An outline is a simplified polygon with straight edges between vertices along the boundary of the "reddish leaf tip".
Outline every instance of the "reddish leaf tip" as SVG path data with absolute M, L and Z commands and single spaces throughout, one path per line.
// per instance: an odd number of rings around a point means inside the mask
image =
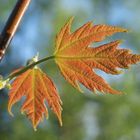
M 12 109 L 8 109 L 9 114 L 13 117 L 14 117 L 14 115 L 11 110 Z

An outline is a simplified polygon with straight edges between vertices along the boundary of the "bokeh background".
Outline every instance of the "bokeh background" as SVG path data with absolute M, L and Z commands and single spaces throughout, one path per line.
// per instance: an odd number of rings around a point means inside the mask
M 125 73 L 117 76 L 108 75 L 100 71 L 97 71 L 98 74 L 103 76 L 114 88 L 121 90 L 126 94 L 120 96 L 110 95 L 101 95 L 103 94 L 96 95 L 91 93 L 84 88 L 85 93 L 81 94 L 64 80 L 53 60 L 52 60 L 40 65 L 53 80 L 56 84 L 63 102 L 63 127 L 59 126 L 57 119 L 53 113 L 49 110 L 50 115 L 49 120 L 45 120 L 39 125 L 37 133 L 33 130 L 30 122 L 25 116 L 20 114 L 19 110 L 21 105 L 21 101 L 12 108 L 15 115 L 14 119 L 8 114 L 7 109 L 8 91 L 4 90 L 0 91 L 0 140 L 68 140 L 140 140 L 140 65 L 133 66 L 128 70 L 124 70 Z M 54 50 L 54 46 L 55 36 L 64 24 L 71 16 L 75 16 L 75 18 L 72 29 L 73 31 L 80 26 L 88 21 L 92 21 L 96 24 L 101 24 L 101 23 L 119 26 L 129 29 L 129 33 L 123 33 L 110 37 L 102 43 L 108 42 L 117 39 L 123 39 L 124 41 L 121 47 L 129 48 L 135 53 L 140 53 L 140 0 L 33 0 L 23 19 L 21 24 L 3 60 L 0 65 L 0 74 L 5 76 L 15 69 L 25 65 L 27 60 L 33 57 L 38 51 L 40 54 L 40 58 L 51 55 Z M 2 30 L 11 11 L 17 0 L 0 0 L 0 30 Z

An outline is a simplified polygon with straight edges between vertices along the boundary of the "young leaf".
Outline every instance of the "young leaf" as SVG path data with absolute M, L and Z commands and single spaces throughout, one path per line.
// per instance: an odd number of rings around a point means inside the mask
M 127 32 L 127 30 L 122 28 L 112 26 L 104 25 L 94 25 L 90 22 L 87 23 L 75 31 L 76 32 L 71 33 L 70 30 L 73 18 L 71 18 L 68 22 L 61 30 L 56 39 L 56 50 L 54 54 L 55 56 L 55 60 L 59 67 L 63 75 L 67 81 L 73 85 L 73 86 L 81 91 L 79 87 L 78 82 L 82 83 L 85 87 L 92 91 L 98 90 L 98 91 L 110 93 L 115 94 L 120 93 L 122 93 L 113 89 L 112 89 L 104 79 L 96 74 L 93 69 L 96 68 L 101 70 L 109 74 L 120 74 L 120 71 L 116 68 L 128 68 L 129 64 L 134 64 L 140 61 L 140 55 L 132 54 L 131 54 L 129 50 L 125 49 L 119 49 L 118 46 L 119 45 L 121 41 L 116 41 L 94 48 L 90 47 L 91 43 L 102 41 L 105 37 L 110 36 L 118 32 Z
M 42 119 L 43 121 L 44 115 L 47 117 L 48 117 L 48 111 L 46 107 L 45 102 L 46 101 L 58 118 L 60 123 L 60 125 L 62 125 L 61 114 L 62 109 L 61 106 L 62 102 L 53 83 L 48 77 L 45 73 L 44 73 L 38 68 L 32 68 L 34 69 L 30 69 L 19 76 L 13 81 L 11 90 L 9 96 L 8 110 L 11 115 L 12 115 L 11 109 L 14 104 L 20 100 L 24 96 L 26 96 L 26 99 L 23 104 L 21 110 L 21 112 L 25 112 L 27 115 L 27 116 L 31 121 L 34 128 L 34 130 Z

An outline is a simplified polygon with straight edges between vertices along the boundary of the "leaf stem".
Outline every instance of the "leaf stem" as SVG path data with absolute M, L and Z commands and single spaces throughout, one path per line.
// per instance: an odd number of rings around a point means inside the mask
M 54 59 L 56 57 L 54 56 L 48 56 L 50 57 L 46 57 L 42 59 L 38 60 L 38 61 L 26 66 L 20 70 L 8 76 L 6 79 L 10 80 L 9 81 L 21 74 L 25 72 L 31 68 L 39 64 L 47 61 L 51 59 Z

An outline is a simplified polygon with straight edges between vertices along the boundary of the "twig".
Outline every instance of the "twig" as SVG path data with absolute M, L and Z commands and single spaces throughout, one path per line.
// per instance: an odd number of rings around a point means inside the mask
M 5 54 L 6 50 L 10 43 L 15 33 L 24 14 L 31 1 L 32 0 L 18 0 L 10 16 L 9 17 L 9 18 L 1 34 L 0 41 L 0 62 Z

